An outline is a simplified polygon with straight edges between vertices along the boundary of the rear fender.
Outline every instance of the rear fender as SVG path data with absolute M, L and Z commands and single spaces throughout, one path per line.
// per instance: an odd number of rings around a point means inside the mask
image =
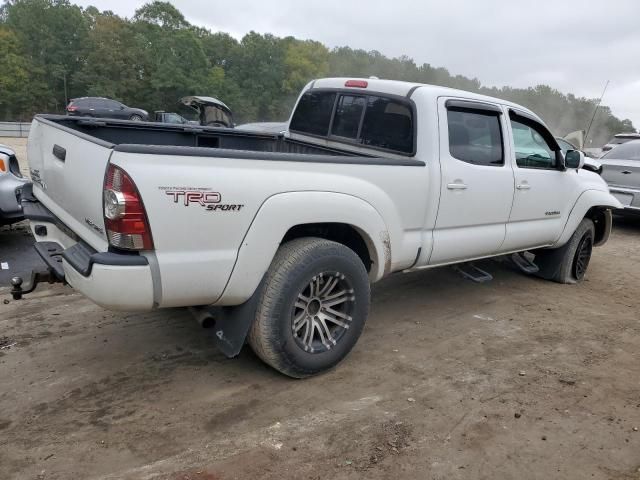
M 566 224 L 562 233 L 553 245 L 553 249 L 559 247 L 567 243 L 580 223 L 591 209 L 595 207 L 599 207 L 609 209 L 615 209 L 622 208 L 622 204 L 614 197 L 610 193 L 600 190 L 586 190 L 580 196 L 570 213 Z
M 291 228 L 298 225 L 318 223 L 343 223 L 354 227 L 363 238 L 368 248 L 372 264 L 370 272 L 370 281 L 377 281 L 387 273 L 391 264 L 391 252 L 387 227 L 378 212 L 367 202 L 351 195 L 329 192 L 289 192 L 275 195 L 266 200 L 257 213 L 240 247 L 236 263 L 224 292 L 214 305 L 238 305 L 249 299 L 260 283 L 285 235 Z

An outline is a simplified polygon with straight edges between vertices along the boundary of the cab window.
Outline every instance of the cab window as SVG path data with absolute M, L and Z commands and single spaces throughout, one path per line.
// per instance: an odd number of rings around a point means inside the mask
M 353 139 L 357 139 L 358 137 L 360 123 L 365 104 L 365 97 L 348 95 L 341 95 L 338 101 L 333 122 L 331 134 L 342 137 Z
M 504 158 L 502 137 L 499 116 L 493 112 L 449 109 L 447 114 L 449 137 L 449 149 L 451 156 L 464 162 L 486 166 L 499 166 L 504 165 Z
M 557 167 L 555 152 L 544 138 L 542 132 L 538 129 L 511 118 L 511 124 L 513 136 L 517 166 L 521 168 L 556 169 Z
M 307 91 L 300 100 L 293 115 L 290 125 L 290 130 L 316 135 L 323 136 L 327 136 L 336 96 L 336 92 L 311 91 Z

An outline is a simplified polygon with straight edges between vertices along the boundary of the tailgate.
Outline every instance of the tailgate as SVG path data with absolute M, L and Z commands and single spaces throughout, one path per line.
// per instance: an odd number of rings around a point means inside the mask
M 108 246 L 103 217 L 102 194 L 105 171 L 112 151 L 109 144 L 59 125 L 46 119 L 36 117 L 31 127 L 28 143 L 28 159 L 31 177 L 34 185 L 33 191 L 36 198 L 78 236 L 98 251 L 106 251 Z

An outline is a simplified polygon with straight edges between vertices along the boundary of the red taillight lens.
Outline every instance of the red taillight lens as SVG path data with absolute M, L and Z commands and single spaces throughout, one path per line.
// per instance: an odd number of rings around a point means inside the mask
M 77 111 L 77 107 L 73 105 L 69 105 L 67 108 L 67 111 L 72 112 Z
M 135 185 L 125 171 L 118 167 L 110 164 L 105 178 L 103 194 L 104 220 L 110 245 L 121 249 L 132 250 L 150 250 L 154 248 L 153 242 L 145 209 L 138 191 Z
M 363 80 L 349 80 L 345 82 L 345 87 L 363 88 L 367 88 L 368 86 L 368 82 Z

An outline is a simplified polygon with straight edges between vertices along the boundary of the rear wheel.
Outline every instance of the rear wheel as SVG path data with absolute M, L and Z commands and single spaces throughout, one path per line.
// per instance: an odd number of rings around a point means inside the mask
M 586 217 L 579 225 L 567 244 L 558 249 L 548 250 L 543 250 L 536 252 L 535 262 L 540 269 L 538 275 L 544 278 L 558 282 L 568 284 L 581 282 L 585 277 L 590 261 L 594 244 L 595 232 L 594 222 Z
M 345 358 L 355 344 L 361 333 L 368 315 L 370 295 L 368 276 L 361 260 L 353 251 L 341 244 L 332 241 L 316 238 L 302 238 L 286 243 L 279 249 L 266 276 L 255 319 L 248 336 L 249 343 L 256 354 L 269 365 L 286 375 L 296 378 L 302 378 L 328 370 Z
M 143 117 L 137 114 L 134 114 L 129 117 L 129 120 L 134 121 L 142 121 Z

